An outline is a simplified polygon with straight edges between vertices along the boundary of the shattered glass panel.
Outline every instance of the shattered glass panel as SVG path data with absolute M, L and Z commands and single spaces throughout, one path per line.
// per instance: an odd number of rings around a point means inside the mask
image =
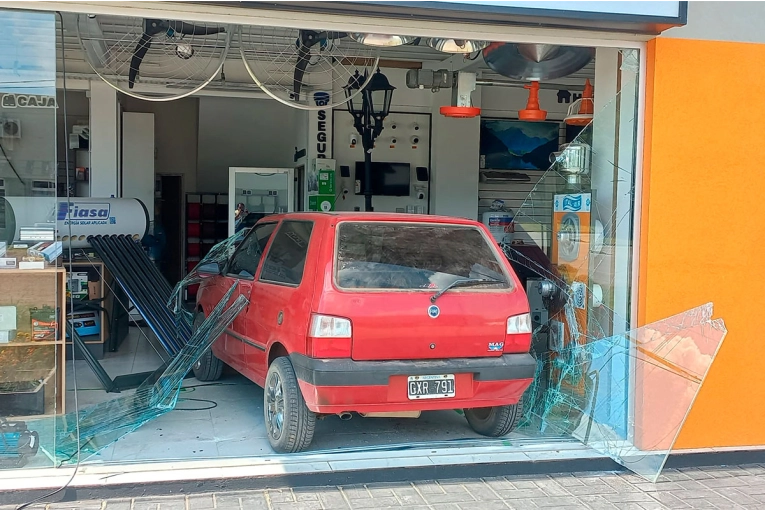
M 177 323 L 185 323 L 190 329 L 193 322 L 194 316 L 193 312 L 184 307 L 183 298 L 184 290 L 190 286 L 201 282 L 206 278 L 200 273 L 200 269 L 210 268 L 213 263 L 219 270 L 223 269 L 226 263 L 247 234 L 250 229 L 242 229 L 225 240 L 213 246 L 205 257 L 202 258 L 195 268 L 184 277 L 181 281 L 177 283 L 171 295 L 168 306 L 174 313 Z
M 722 320 L 713 320 L 711 303 L 637 329 L 633 325 L 631 302 L 633 239 L 632 219 L 634 212 L 637 80 L 628 81 L 612 101 L 596 110 L 593 120 L 552 158 L 553 162 L 514 215 L 515 241 L 500 244 L 524 283 L 531 302 L 534 323 L 532 351 L 538 361 L 534 384 L 526 391 L 522 430 L 529 435 L 570 435 L 651 481 L 657 479 L 726 332 Z M 634 70 L 623 66 L 622 75 L 634 75 Z
M 60 463 L 75 463 L 78 459 L 82 460 L 102 449 L 151 420 L 155 419 L 175 408 L 183 380 L 194 364 L 223 332 L 247 303 L 247 299 L 240 295 L 227 306 L 236 288 L 235 283 L 192 336 L 190 340 L 164 370 L 160 370 L 133 392 L 102 403 L 86 407 L 76 412 L 71 412 L 56 419 L 29 420 L 27 424 L 30 430 L 38 431 L 40 438 L 40 449 Z

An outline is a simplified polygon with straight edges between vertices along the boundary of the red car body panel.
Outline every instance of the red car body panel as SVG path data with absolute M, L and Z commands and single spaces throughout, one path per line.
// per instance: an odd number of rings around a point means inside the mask
M 292 213 L 266 217 L 257 224 L 289 220 L 314 222 L 300 286 L 292 286 L 261 281 L 260 274 L 278 226 L 269 240 L 253 281 L 239 278 L 239 292 L 248 297 L 249 303 L 225 334 L 213 344 L 212 353 L 262 388 L 271 359 L 289 354 L 308 408 L 315 413 L 330 414 L 351 411 L 364 413 L 487 407 L 517 403 L 532 381 L 535 364 L 529 353 L 531 334 L 515 335 L 510 343 L 506 331 L 508 317 L 530 312 L 527 298 L 512 268 L 495 243 L 490 243 L 513 288 L 450 289 L 436 301 L 441 313 L 437 318 L 430 318 L 427 312 L 434 290 L 388 291 L 338 288 L 335 279 L 335 233 L 342 222 L 393 222 L 462 225 L 480 229 L 488 241 L 492 238 L 485 226 L 469 220 L 432 216 L 371 213 Z M 312 358 L 309 328 L 312 313 L 351 319 L 352 339 L 337 339 L 339 352 L 346 350 L 350 341 L 350 356 L 332 356 L 326 359 Z M 455 374 L 455 397 L 410 401 L 407 391 L 407 375 L 437 374 Z M 202 282 L 197 297 L 198 309 L 207 314 L 234 282 L 234 277 L 222 275 L 208 278 Z M 504 349 L 489 349 L 490 344 L 504 344 Z

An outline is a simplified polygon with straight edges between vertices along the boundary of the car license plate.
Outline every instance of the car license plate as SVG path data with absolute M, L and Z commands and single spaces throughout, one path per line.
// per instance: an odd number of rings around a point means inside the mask
M 444 374 L 440 375 L 432 375 L 408 376 L 408 397 L 410 400 L 419 399 L 445 398 L 450 398 L 455 396 L 455 376 L 452 374 Z

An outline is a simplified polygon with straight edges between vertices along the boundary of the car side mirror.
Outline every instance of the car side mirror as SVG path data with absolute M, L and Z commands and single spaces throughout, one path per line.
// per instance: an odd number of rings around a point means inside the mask
M 220 266 L 215 262 L 209 262 L 198 266 L 197 271 L 198 275 L 203 278 L 206 278 L 219 275 L 221 270 Z

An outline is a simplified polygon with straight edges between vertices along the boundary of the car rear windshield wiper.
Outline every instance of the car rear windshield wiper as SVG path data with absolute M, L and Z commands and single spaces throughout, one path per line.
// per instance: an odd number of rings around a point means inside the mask
M 453 288 L 475 286 L 486 284 L 502 284 L 507 283 L 502 280 L 491 278 L 483 278 L 479 279 L 472 278 L 468 279 L 464 279 L 456 280 L 439 291 L 430 298 L 431 302 L 435 303 L 437 299 L 449 290 Z

